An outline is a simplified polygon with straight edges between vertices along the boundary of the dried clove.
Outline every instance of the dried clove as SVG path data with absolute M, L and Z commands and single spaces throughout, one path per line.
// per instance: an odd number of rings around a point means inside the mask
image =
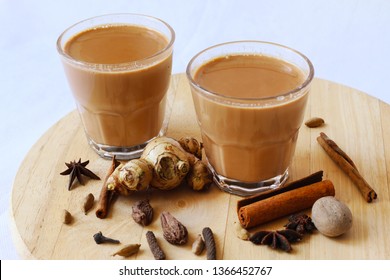
M 200 255 L 203 251 L 205 247 L 205 244 L 202 238 L 201 234 L 198 234 L 198 236 L 195 240 L 192 245 L 192 252 L 196 255 Z
M 150 249 L 156 261 L 157 260 L 165 260 L 166 257 L 164 252 L 163 252 L 161 248 L 158 244 L 157 240 L 153 232 L 151 231 L 147 231 L 146 236 L 147 241 Z
M 134 221 L 143 226 L 146 226 L 150 224 L 153 218 L 153 209 L 151 205 L 150 204 L 148 199 L 145 200 L 137 201 L 133 207 L 132 205 L 132 217 Z
M 205 227 L 202 231 L 203 238 L 205 243 L 205 246 L 207 254 L 207 259 L 210 260 L 216 260 L 216 246 L 212 230 L 208 227 Z
M 85 215 L 87 215 L 88 211 L 93 207 L 94 203 L 94 199 L 95 199 L 92 193 L 90 193 L 84 198 L 83 205 L 83 210 Z
M 118 251 L 113 254 L 112 256 L 114 256 L 118 255 L 124 257 L 128 257 L 138 252 L 141 245 L 142 244 L 131 244 L 124 247 Z
M 63 214 L 62 218 L 63 224 L 70 224 L 73 220 L 73 218 L 70 212 L 64 209 L 62 214 Z
M 95 239 L 96 244 L 109 243 L 118 244 L 121 242 L 118 240 L 114 240 L 116 239 L 109 238 L 103 235 L 101 231 L 99 231 L 99 232 L 93 235 L 94 241 Z
M 167 211 L 162 212 L 162 213 L 160 218 L 163 231 L 163 235 L 166 240 L 170 243 L 176 245 L 182 245 L 187 243 L 188 239 L 188 232 L 186 228 L 186 227 Z

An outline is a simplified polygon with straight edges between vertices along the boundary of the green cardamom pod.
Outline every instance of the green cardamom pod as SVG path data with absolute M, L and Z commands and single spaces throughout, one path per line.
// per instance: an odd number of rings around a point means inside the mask
M 112 256 L 114 256 L 118 255 L 124 257 L 128 257 L 138 252 L 141 245 L 142 244 L 131 244 L 124 247 L 118 251 L 113 254 Z

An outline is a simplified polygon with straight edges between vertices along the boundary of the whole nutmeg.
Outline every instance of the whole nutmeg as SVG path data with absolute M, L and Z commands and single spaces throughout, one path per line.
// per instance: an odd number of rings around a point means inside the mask
M 347 205 L 332 196 L 327 196 L 319 199 L 313 204 L 312 211 L 312 220 L 318 231 L 327 236 L 332 237 L 340 236 L 349 230 L 352 226 L 352 214 L 350 210 Z

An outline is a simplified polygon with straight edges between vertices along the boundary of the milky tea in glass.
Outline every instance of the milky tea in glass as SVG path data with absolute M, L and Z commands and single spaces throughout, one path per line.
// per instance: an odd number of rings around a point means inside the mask
M 311 63 L 305 56 L 291 49 L 277 44 L 253 41 L 242 41 L 221 44 L 202 51 L 191 60 L 187 68 L 187 74 L 190 84 L 198 122 L 200 127 L 206 156 L 214 175 L 215 180 L 219 187 L 228 192 L 244 196 L 254 194 L 272 188 L 278 187 L 288 179 L 288 169 L 293 157 L 300 127 L 302 123 L 309 90 L 314 71 Z
M 133 14 L 117 14 L 97 17 L 83 21 L 72 26 L 63 33 L 58 40 L 57 47 L 62 58 L 64 69 L 74 96 L 89 143 L 101 156 L 108 157 L 115 155 L 120 159 L 127 159 L 139 156 L 144 146 L 153 138 L 164 133 L 166 129 L 166 102 L 171 73 L 174 32 L 167 24 L 153 17 Z

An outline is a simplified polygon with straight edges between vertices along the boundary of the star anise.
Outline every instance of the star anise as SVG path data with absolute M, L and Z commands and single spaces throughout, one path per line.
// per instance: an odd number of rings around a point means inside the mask
M 70 179 L 68 185 L 68 190 L 71 190 L 72 185 L 75 179 L 77 178 L 78 182 L 82 185 L 84 185 L 84 181 L 83 176 L 86 176 L 92 179 L 101 180 L 98 176 L 88 169 L 85 167 L 88 165 L 89 161 L 81 162 L 81 158 L 77 161 L 79 162 L 73 161 L 64 164 L 69 168 L 59 174 L 64 175 L 70 175 Z
M 295 231 L 288 229 L 283 230 L 269 231 L 260 231 L 255 233 L 251 236 L 249 240 L 253 243 L 257 245 L 268 245 L 274 249 L 280 249 L 284 251 L 289 252 L 292 250 L 291 243 L 298 241 L 302 239 L 302 235 Z
M 306 233 L 312 233 L 316 228 L 310 217 L 305 214 L 298 214 L 294 215 L 291 215 L 288 219 L 289 222 L 285 225 L 283 226 L 287 229 L 291 229 L 296 231 L 300 234 L 302 235 Z

